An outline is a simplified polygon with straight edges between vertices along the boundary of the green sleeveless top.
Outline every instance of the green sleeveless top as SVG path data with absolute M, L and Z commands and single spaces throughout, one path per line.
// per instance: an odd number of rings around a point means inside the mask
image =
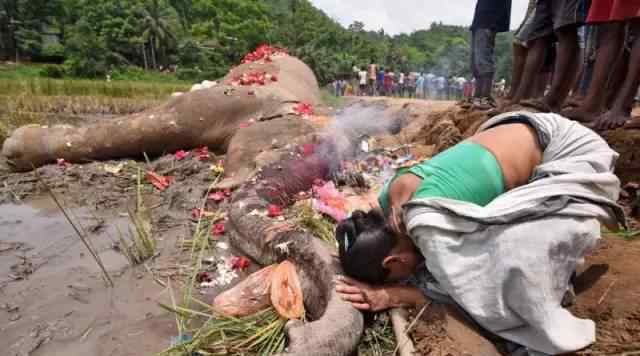
M 421 178 L 422 182 L 414 194 L 412 199 L 421 198 L 438 197 L 445 198 L 473 203 L 481 206 L 485 206 L 498 196 L 505 192 L 505 183 L 501 167 L 493 154 L 481 145 L 469 142 L 463 142 L 437 155 L 431 159 L 409 168 L 402 168 L 398 170 L 394 177 L 386 182 L 378 198 L 380 206 L 388 217 L 389 211 L 389 188 L 392 182 L 402 174 L 411 173 Z

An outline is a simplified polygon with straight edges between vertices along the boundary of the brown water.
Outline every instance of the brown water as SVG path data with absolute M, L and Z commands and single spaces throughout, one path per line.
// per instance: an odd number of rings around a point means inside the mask
M 166 314 L 158 308 L 156 300 L 163 297 L 163 288 L 156 284 L 143 267 L 130 268 L 124 257 L 112 248 L 119 231 L 127 231 L 128 220 L 116 211 L 94 216 L 85 209 L 70 209 L 73 221 L 87 229 L 89 240 L 116 284 L 114 288 L 107 287 L 98 266 L 62 214 L 50 200 L 42 199 L 19 205 L 0 205 L 0 351 L 1 355 L 140 355 L 153 354 L 168 346 L 170 337 L 175 334 L 175 325 Z M 103 227 L 91 232 L 99 220 L 104 221 Z

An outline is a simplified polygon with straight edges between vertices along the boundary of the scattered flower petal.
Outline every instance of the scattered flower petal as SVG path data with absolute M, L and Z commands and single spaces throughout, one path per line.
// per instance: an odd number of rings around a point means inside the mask
M 212 232 L 214 236 L 219 236 L 224 235 L 225 231 L 225 225 L 222 223 L 217 223 L 216 225 L 215 223 L 212 229 Z
M 271 205 L 268 206 L 267 215 L 269 217 L 273 218 L 278 217 L 282 215 L 282 208 L 279 206 L 271 204 Z
M 105 164 L 104 167 L 103 167 L 106 172 L 109 173 L 116 175 L 120 173 L 124 167 L 124 164 L 121 163 L 117 165 L 111 165 Z
M 178 150 L 174 155 L 176 161 L 180 161 L 186 158 L 187 157 L 189 153 L 183 150 Z
M 159 190 L 162 191 L 166 190 L 172 183 L 174 180 L 174 178 L 169 176 L 162 176 L 152 171 L 148 171 L 146 177 L 149 182 L 155 187 Z
M 273 47 L 266 44 L 262 44 L 254 51 L 246 55 L 241 62 L 243 64 L 250 63 L 258 61 L 263 60 L 270 62 L 274 56 L 284 56 L 288 55 L 288 51 L 283 48 Z
M 64 159 L 63 158 L 59 158 L 58 160 L 57 158 L 57 165 L 63 168 L 66 168 L 72 165 Z
M 217 216 L 219 216 L 217 213 L 204 210 L 205 209 L 193 208 L 192 211 L 192 217 L 194 220 L 198 220 L 202 218 L 209 218 Z
M 226 197 L 227 197 L 223 191 L 215 191 L 217 192 L 213 192 L 208 195 L 208 200 L 211 200 L 215 202 L 219 202 L 224 201 Z
M 296 105 L 293 109 L 295 113 L 304 117 L 307 117 L 314 114 L 314 109 L 312 105 L 308 103 L 305 103 L 301 102 Z
M 251 261 L 245 257 L 241 256 L 233 256 L 235 257 L 231 257 L 230 261 L 231 267 L 234 270 L 244 270 L 248 268 L 251 264 Z
M 194 150 L 194 153 L 197 159 L 201 161 L 205 161 L 209 159 L 210 157 L 208 147 L 204 146 L 206 147 L 199 148 Z
M 302 147 L 302 153 L 304 157 L 307 157 L 311 155 L 315 152 L 316 145 L 314 144 L 303 144 Z
M 219 163 L 215 165 L 211 165 L 210 170 L 215 174 L 223 174 L 224 172 L 224 168 L 221 163 Z

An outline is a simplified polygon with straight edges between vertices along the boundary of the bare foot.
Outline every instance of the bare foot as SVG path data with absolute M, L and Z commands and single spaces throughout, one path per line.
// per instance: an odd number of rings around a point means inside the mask
M 563 106 L 563 109 L 573 108 L 577 108 L 581 107 L 583 99 L 583 97 L 577 96 L 573 96 L 568 99 L 567 100 Z
M 630 120 L 630 116 L 627 112 L 616 110 L 610 110 L 598 118 L 595 124 L 595 128 L 599 130 L 610 130 L 622 127 L 624 126 L 626 122 Z
M 555 112 L 554 108 L 549 105 L 544 99 L 526 99 L 528 100 L 523 100 L 519 103 L 523 106 L 532 108 L 544 113 L 548 113 Z
M 565 117 L 578 122 L 587 123 L 595 121 L 600 113 L 596 111 L 585 110 L 581 107 L 577 107 L 573 108 L 568 108 L 562 111 L 561 115 Z

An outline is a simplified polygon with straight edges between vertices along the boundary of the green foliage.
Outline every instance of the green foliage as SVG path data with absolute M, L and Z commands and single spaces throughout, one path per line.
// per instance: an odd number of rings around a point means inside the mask
M 178 78 L 193 81 L 207 79 L 212 80 L 222 76 L 248 52 L 263 42 L 285 47 L 312 67 L 322 85 L 339 78 L 352 76 L 352 66 L 363 67 L 373 62 L 395 71 L 422 71 L 447 76 L 470 76 L 469 61 L 469 28 L 433 23 L 428 29 L 392 36 L 383 31 L 366 31 L 364 23 L 356 22 L 345 28 L 312 5 L 309 0 L 17 0 L 3 0 L 7 4 L 0 13 L 0 57 L 41 59 L 64 58 L 66 71 L 69 75 L 88 78 L 104 77 L 107 73 L 117 78 L 123 71 L 130 72 L 127 76 L 142 77 L 129 68 L 136 67 L 151 71 L 164 71 L 168 68 L 177 69 Z M 511 33 L 497 37 L 497 77 L 509 79 L 511 70 Z
M 64 67 L 57 65 L 48 65 L 44 67 L 43 67 L 40 73 L 41 76 L 49 78 L 59 79 L 64 77 L 65 75 L 65 71 Z

